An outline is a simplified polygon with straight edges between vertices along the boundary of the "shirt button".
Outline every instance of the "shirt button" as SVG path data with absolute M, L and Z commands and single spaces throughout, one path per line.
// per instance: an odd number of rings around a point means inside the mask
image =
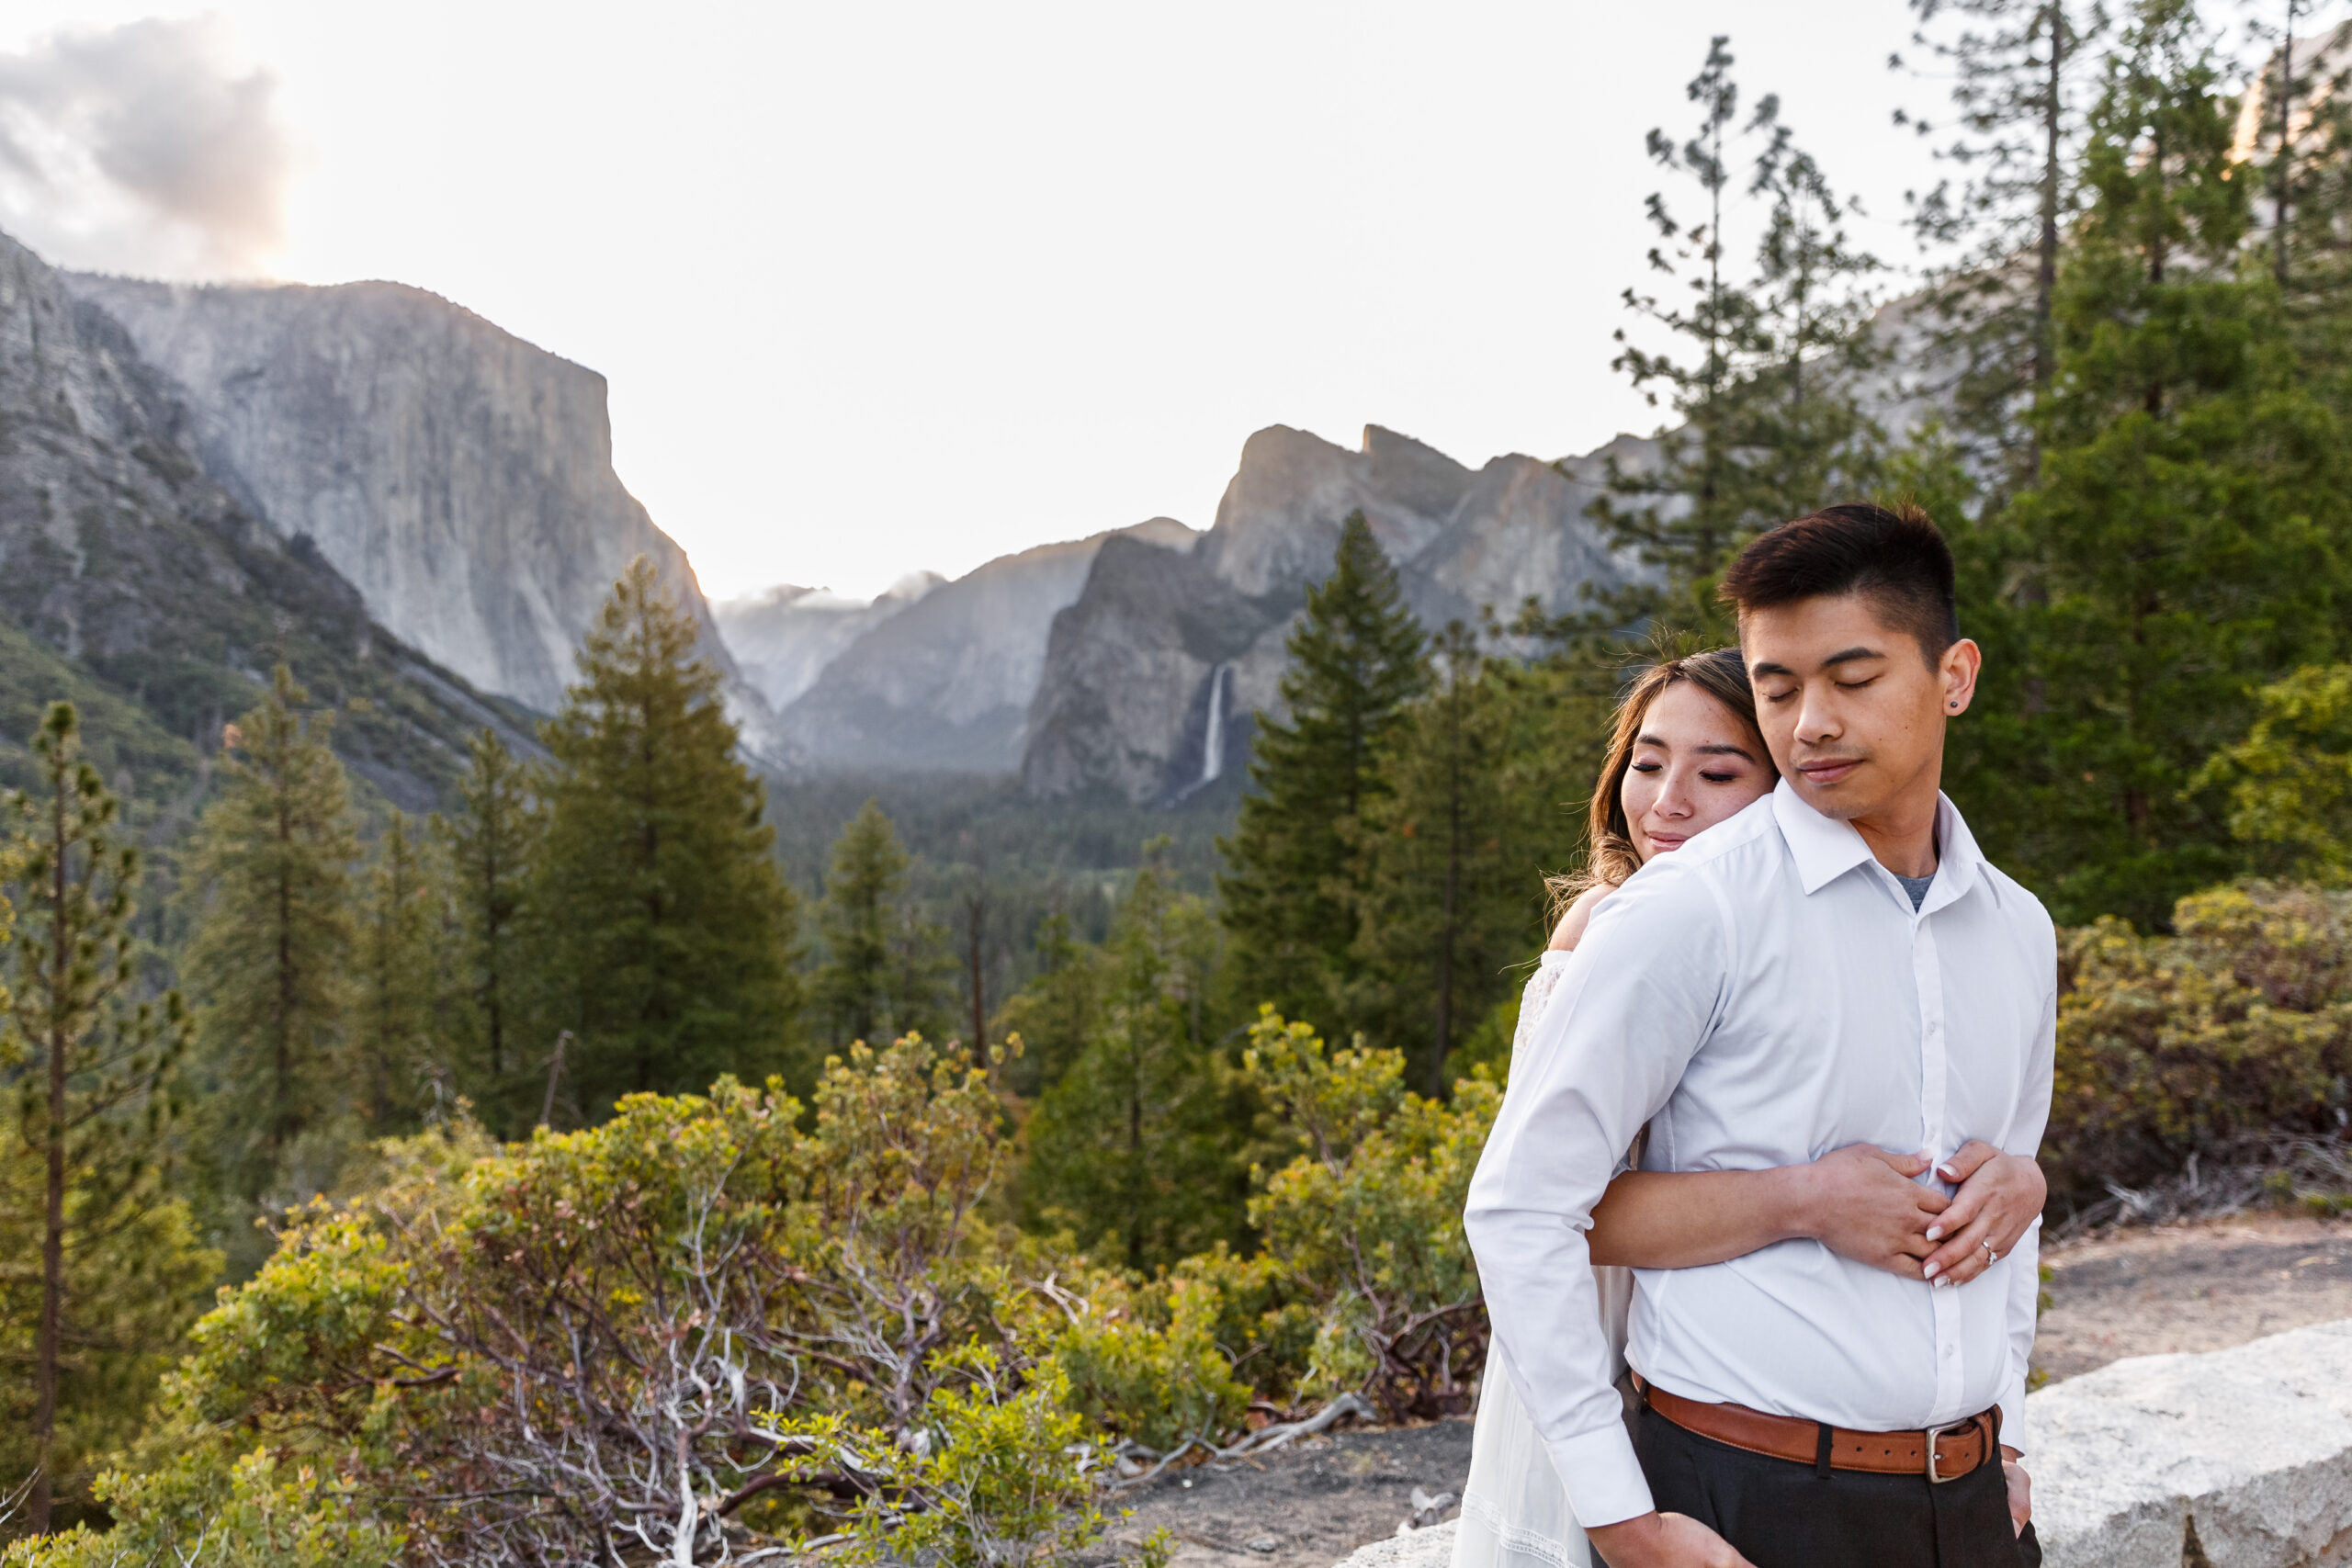
M 1951 1359 L 1956 1354 L 1956 1347 L 1949 1344 L 1942 1348 L 1942 1355 L 1945 1359 Z

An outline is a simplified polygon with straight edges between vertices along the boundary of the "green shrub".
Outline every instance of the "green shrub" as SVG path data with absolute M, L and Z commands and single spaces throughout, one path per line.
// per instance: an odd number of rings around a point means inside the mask
M 2253 882 L 2195 894 L 2177 905 L 2174 935 L 2143 936 L 2114 918 L 2063 933 L 2055 1096 L 2044 1156 L 2054 1196 L 2095 1200 L 2109 1182 L 2130 1187 L 2173 1175 L 2193 1156 L 2222 1156 L 2267 1134 L 2335 1132 L 2346 1109 L 2346 1074 L 2352 1071 L 2352 893 Z

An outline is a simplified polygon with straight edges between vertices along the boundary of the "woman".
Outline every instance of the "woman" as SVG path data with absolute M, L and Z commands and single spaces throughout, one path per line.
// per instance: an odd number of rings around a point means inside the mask
M 1938 1285 L 1966 1283 L 2020 1238 L 2045 1200 L 2046 1187 L 2036 1164 L 1972 1141 L 1937 1170 L 1961 1189 L 1951 1200 L 1914 1181 L 1930 1164 L 1927 1155 L 1892 1156 L 1864 1146 L 1837 1151 L 1812 1164 L 1760 1171 L 1646 1172 L 1637 1170 L 1638 1144 L 1594 1211 L 1589 1242 L 1622 1386 L 1632 1267 L 1671 1269 L 1721 1262 L 1791 1238 L 1815 1238 L 1845 1256 Z M 1670 659 L 1644 672 L 1621 705 L 1589 811 L 1588 871 L 1552 884 L 1561 918 L 1523 997 L 1513 1049 L 1523 1047 L 1597 908 L 1640 866 L 1769 795 L 1778 777 L 1757 725 L 1753 695 L 1736 649 Z M 1454 1568 L 1587 1568 L 1593 1561 L 1545 1448 L 1516 1396 L 1499 1342 L 1490 1346 L 1453 1556 Z

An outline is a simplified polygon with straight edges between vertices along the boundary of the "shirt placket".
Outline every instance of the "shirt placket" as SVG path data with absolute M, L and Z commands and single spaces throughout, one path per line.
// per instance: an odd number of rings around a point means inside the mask
M 1925 1149 L 1939 1161 L 1951 1154 L 1946 1125 L 1949 1079 L 1943 987 L 1932 919 L 1921 913 L 1913 919 L 1913 967 L 1921 1025 L 1920 1107 Z M 1928 1288 L 1935 1342 L 1935 1393 L 1928 1423 L 1935 1425 L 1960 1418 L 1962 1386 L 1962 1314 L 1957 1290 Z

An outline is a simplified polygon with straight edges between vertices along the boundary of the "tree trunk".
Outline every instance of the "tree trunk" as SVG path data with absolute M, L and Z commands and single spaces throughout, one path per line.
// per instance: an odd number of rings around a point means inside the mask
M 2293 29 L 2301 6 L 2300 0 L 2287 0 L 2286 19 L 2282 34 L 2278 114 L 2278 147 L 2274 183 L 2274 229 L 2276 280 L 2283 294 L 2289 282 L 2290 256 L 2288 228 L 2291 194 L 2291 165 L 2290 113 L 2293 86 L 2292 62 Z
M 53 1496 L 52 1468 L 62 1327 L 66 1105 L 68 1068 L 62 988 L 67 977 L 65 794 L 62 778 L 52 780 L 51 955 L 48 982 L 46 1171 L 42 1258 L 43 1285 L 37 1348 L 35 1430 L 38 1467 L 29 1501 L 29 1524 L 33 1533 L 46 1535 L 51 1529 Z
M 986 910 L 986 896 L 983 888 L 967 895 L 965 901 L 967 921 L 967 963 L 969 984 L 971 1034 L 967 1043 L 978 1058 L 985 1062 L 987 1050 L 983 954 L 983 932 Z

